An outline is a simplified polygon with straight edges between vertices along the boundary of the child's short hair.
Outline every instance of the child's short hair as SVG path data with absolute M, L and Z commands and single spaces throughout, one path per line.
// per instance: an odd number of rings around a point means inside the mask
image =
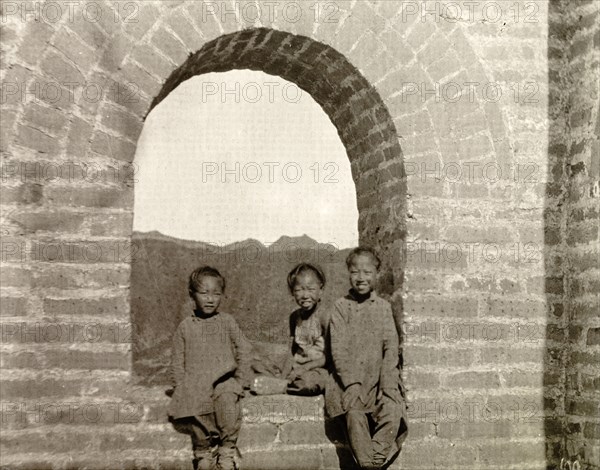
M 291 270 L 287 277 L 287 281 L 290 292 L 293 293 L 293 289 L 296 283 L 296 280 L 299 275 L 304 272 L 312 272 L 317 278 L 321 284 L 322 289 L 326 283 L 326 279 L 325 275 L 323 271 L 319 266 L 308 263 L 300 263 Z
M 348 255 L 346 259 L 346 263 L 348 270 L 353 263 L 355 258 L 359 256 L 367 256 L 371 258 L 377 270 L 379 270 L 381 263 L 381 261 L 372 248 L 368 247 L 357 247 L 352 250 Z
M 225 291 L 225 279 L 217 269 L 209 266 L 203 266 L 194 270 L 191 274 L 189 278 L 188 287 L 189 294 L 191 295 L 195 292 L 197 292 L 198 286 L 200 282 L 203 277 L 212 277 L 218 279 L 221 285 L 222 290 Z

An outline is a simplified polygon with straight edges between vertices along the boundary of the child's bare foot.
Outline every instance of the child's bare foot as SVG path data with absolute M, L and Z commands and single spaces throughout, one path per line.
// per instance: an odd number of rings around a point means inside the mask
M 254 378 L 251 388 L 251 390 L 258 395 L 262 395 L 285 394 L 287 389 L 288 384 L 288 380 L 265 376 L 259 376 Z

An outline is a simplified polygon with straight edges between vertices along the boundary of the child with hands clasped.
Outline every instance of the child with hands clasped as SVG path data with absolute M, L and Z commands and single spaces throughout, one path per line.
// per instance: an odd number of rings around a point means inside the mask
M 333 362 L 333 380 L 326 390 L 326 408 L 331 417 L 344 416 L 348 439 L 355 459 L 361 468 L 374 469 L 386 466 L 396 457 L 405 434 L 405 405 L 400 386 L 399 365 L 399 342 L 390 304 L 375 293 L 374 287 L 380 262 L 375 253 L 368 248 L 355 248 L 348 256 L 346 262 L 349 271 L 351 288 L 348 294 L 335 302 L 330 325 L 331 351 Z
M 244 389 L 250 387 L 250 356 L 252 347 L 231 315 L 219 311 L 219 306 L 225 287 L 225 279 L 216 269 L 207 266 L 196 269 L 190 276 L 188 289 L 195 306 L 193 314 L 183 320 L 174 334 L 172 356 L 172 377 L 174 390 L 168 412 L 176 427 L 182 428 L 191 434 L 194 456 L 194 469 L 207 470 L 219 469 L 232 470 L 238 468 L 237 439 L 241 422 L 240 399 L 244 394 Z
M 289 319 L 290 341 L 286 363 L 281 368 L 273 367 L 269 368 L 264 365 L 260 365 L 254 369 L 261 374 L 254 379 L 253 391 L 258 394 L 289 393 L 305 395 L 315 395 L 323 392 L 329 376 L 326 366 L 327 361 L 326 350 L 326 340 L 328 333 L 328 317 L 325 311 L 319 308 L 321 296 L 326 280 L 323 271 L 317 266 L 303 262 L 292 269 L 287 278 L 288 287 L 299 308 L 292 313 Z

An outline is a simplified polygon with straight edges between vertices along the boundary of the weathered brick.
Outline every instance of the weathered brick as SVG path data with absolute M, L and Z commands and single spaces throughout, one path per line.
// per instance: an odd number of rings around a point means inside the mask
M 35 127 L 43 129 L 55 136 L 61 136 L 65 128 L 68 121 L 63 112 L 53 108 L 41 106 L 35 103 L 31 103 L 27 106 L 24 118 Z
M 135 12 L 135 18 L 132 18 L 132 21 L 127 21 L 126 28 L 127 33 L 139 40 L 142 36 L 143 37 L 156 21 L 160 15 L 156 7 L 150 3 L 145 4 L 140 4 Z M 130 11 L 123 11 L 127 15 Z
M 404 358 L 406 366 L 430 366 L 449 367 L 466 367 L 474 364 L 474 356 L 475 352 L 473 348 L 467 348 L 447 347 L 439 348 L 423 346 L 412 345 L 407 346 Z
M 92 133 L 93 127 L 90 123 L 76 116 L 72 116 L 68 137 L 66 150 L 68 155 L 75 158 L 82 158 L 86 153 Z
M 126 379 L 112 378 L 56 379 L 39 377 L 39 378 L 16 380 L 2 380 L 1 387 L 3 399 L 32 399 L 50 397 L 69 397 L 82 395 L 97 396 L 108 395 L 116 390 L 118 386 L 124 385 Z M 56 442 L 47 439 L 46 444 L 49 446 Z
M 584 426 L 584 437 L 591 439 L 597 440 L 600 439 L 600 424 L 596 423 L 585 423 Z
M 107 267 L 83 268 L 76 266 L 70 266 L 50 265 L 35 273 L 32 283 L 35 288 L 48 288 L 53 287 L 61 289 L 70 289 L 79 287 L 88 288 L 99 288 L 124 287 L 129 284 L 129 269 L 121 267 Z
M 23 297 L 14 297 L 2 296 L 0 299 L 0 307 L 1 315 L 9 317 L 18 316 L 24 316 L 28 314 L 28 310 L 27 299 Z
M 579 397 L 574 399 L 568 399 L 566 405 L 567 413 L 572 415 L 583 416 L 598 416 L 599 406 L 600 406 L 597 400 L 592 400 Z
M 80 71 L 66 60 L 57 52 L 50 51 L 46 55 L 40 66 L 43 72 L 54 78 L 63 86 L 69 85 L 70 87 L 77 86 L 81 87 L 85 84 L 85 80 Z
M 600 345 L 600 328 L 589 328 L 587 333 L 586 340 L 586 345 L 591 346 L 596 345 Z
M 504 226 L 479 227 L 470 225 L 458 226 L 452 225 L 446 228 L 445 235 L 446 240 L 459 243 L 467 243 L 494 244 L 508 243 L 515 240 L 514 230 Z
M 122 161 L 129 162 L 133 161 L 135 155 L 136 147 L 135 145 L 125 140 L 105 133 L 100 131 L 96 131 L 91 142 L 91 150 L 97 154 Z
M 34 78 L 28 82 L 26 89 L 26 93 L 38 100 L 43 102 L 58 109 L 68 111 L 75 101 L 74 98 L 74 92 L 82 90 L 82 82 L 64 83 L 60 82 L 53 78 L 48 76 L 41 76 L 43 77 L 34 76 Z
M 143 124 L 140 119 L 118 108 L 110 106 L 105 106 L 102 111 L 102 124 L 107 127 L 121 134 L 126 136 L 130 139 L 136 141 L 140 134 Z M 93 143 L 92 148 L 96 148 Z
M 436 82 L 439 82 L 446 77 L 453 75 L 460 70 L 461 64 L 460 60 L 453 50 L 449 50 L 442 58 L 435 61 L 426 69 L 432 79 Z
M 29 70 L 24 67 L 15 64 L 7 70 L 3 80 L 3 85 L 0 103 L 1 104 L 6 107 L 15 106 L 25 102 L 25 96 L 27 88 L 27 82 L 31 75 Z
M 105 452 L 111 452 L 115 450 L 120 450 L 127 451 L 139 449 L 156 449 L 161 451 L 181 449 L 184 446 L 189 446 L 189 436 L 184 435 L 174 432 L 170 429 L 161 430 L 150 432 L 131 435 L 126 439 L 116 433 L 112 433 L 102 436 L 98 443 L 99 450 Z
M 445 34 L 440 31 L 436 31 L 428 40 L 426 46 L 421 49 L 417 56 L 421 64 L 426 68 L 440 58 L 440 51 L 447 51 L 450 47 L 449 41 L 445 38 Z
M 44 312 L 48 315 L 72 315 L 109 316 L 127 316 L 129 311 L 129 306 L 127 300 L 122 297 L 108 297 L 100 299 L 54 299 L 48 298 L 44 299 Z
M 57 232 L 76 232 L 80 229 L 85 217 L 81 214 L 70 212 L 52 212 L 48 211 L 42 213 L 22 212 L 11 215 L 11 219 L 17 223 L 22 228 L 25 233 L 46 232 L 44 231 Z
M 16 267 L 5 265 L 0 266 L 0 285 L 4 287 L 28 287 L 31 282 L 32 273 L 29 269 L 21 267 Z
M 140 90 L 150 97 L 156 96 L 161 89 L 162 84 L 146 71 L 131 62 L 126 62 L 122 68 L 122 72 L 125 82 Z
M 500 385 L 499 375 L 495 372 L 478 372 L 474 371 L 472 372 L 464 372 L 448 374 L 443 378 L 444 385 L 453 387 L 483 389 L 497 389 Z
M 4 352 L 0 356 L 0 364 L 3 369 L 38 369 L 43 367 L 43 362 L 40 357 L 33 352 L 29 351 L 20 351 L 18 352 L 10 352 L 8 353 Z
M 101 50 L 107 38 L 106 33 L 94 22 L 86 21 L 83 15 L 77 14 L 79 15 L 74 15 L 73 20 L 66 23 L 67 28 L 75 33 L 85 42 L 91 47 L 97 50 Z
M 283 468 L 294 468 L 299 470 L 320 468 L 321 464 L 320 452 L 312 452 L 308 453 L 301 450 L 280 449 L 277 453 L 277 459 L 273 459 L 273 454 L 271 450 L 265 451 L 256 451 L 251 453 L 247 453 L 244 457 L 244 464 L 248 469 L 275 470 L 279 470 Z
M 9 109 L 3 109 L 3 113 L 2 120 L 0 120 L 0 151 L 4 151 L 7 150 L 14 137 L 14 125 L 17 119 L 17 113 Z
M 67 29 L 63 29 L 55 35 L 52 41 L 52 45 L 61 52 L 74 63 L 85 73 L 87 71 L 97 62 L 99 50 L 91 48 L 87 45 L 83 43 L 73 34 L 69 34 Z
M 278 433 L 278 428 L 276 425 L 269 423 L 262 423 L 258 424 L 244 424 L 241 429 L 238 440 L 238 446 L 243 450 L 245 448 L 250 448 L 272 444 L 276 440 Z
M 129 236 L 132 232 L 133 214 L 127 213 L 125 214 L 110 214 L 94 216 L 90 223 L 90 234 L 93 236 L 118 236 L 122 237 Z
M 423 45 L 428 43 L 428 41 L 433 35 L 436 29 L 435 23 L 430 21 L 424 22 L 418 21 L 415 25 L 406 39 L 409 45 L 413 47 L 416 50 L 420 49 Z
M 507 438 L 511 436 L 511 422 L 498 420 L 491 422 L 465 422 L 461 420 L 457 422 L 439 422 L 437 435 L 441 438 L 455 440 L 459 439 L 488 438 L 500 439 L 501 438 Z M 448 414 L 451 416 L 449 410 Z
M 183 44 L 182 44 L 171 34 L 161 27 L 152 37 L 152 43 L 176 64 L 180 64 L 184 62 L 188 56 L 188 52 Z
M 592 242 L 598 240 L 599 229 L 597 224 L 578 224 L 578 227 L 569 227 L 568 232 L 567 239 L 567 243 L 570 245 L 582 244 Z
M 3 204 L 9 204 L 16 203 L 24 205 L 38 204 L 42 201 L 43 195 L 43 186 L 38 183 L 26 183 L 15 186 L 0 185 L 0 197 Z
M 547 277 L 545 280 L 545 292 L 551 294 L 562 295 L 564 292 L 564 279 L 561 277 Z
M 492 444 L 483 444 L 478 447 L 479 462 L 484 465 L 506 466 L 513 465 L 519 466 L 525 461 L 529 461 L 533 462 L 538 461 L 544 462 L 543 446 L 539 445 L 534 445 L 530 442 L 520 442 L 515 441 L 507 443 L 496 442 Z M 543 437 L 539 437 L 540 444 L 543 444 Z
M 406 314 L 419 318 L 423 316 L 458 317 L 473 317 L 477 316 L 478 303 L 477 299 L 466 297 L 459 297 L 449 298 L 446 296 L 421 296 L 411 295 L 405 301 L 404 306 Z
M 489 137 L 483 133 L 475 136 L 460 140 L 457 143 L 457 153 L 460 160 L 470 162 L 474 160 L 480 160 L 491 155 L 492 153 L 492 146 Z
M 204 44 L 205 40 L 194 28 L 190 21 L 185 16 L 181 10 L 173 12 L 167 19 L 169 26 L 182 41 L 186 47 L 190 52 L 195 52 L 201 48 Z
M 396 126 L 399 133 L 404 136 L 415 134 L 419 134 L 433 130 L 432 129 L 432 124 L 431 119 L 427 110 L 423 110 L 412 115 L 404 117 L 395 121 Z
M 208 6 L 195 2 L 186 5 L 190 14 L 190 15 L 195 22 L 198 28 L 202 33 L 204 37 L 210 40 L 219 36 L 221 33 L 218 20 L 220 12 L 213 10 Z
M 507 364 L 532 362 L 535 363 L 541 363 L 542 361 L 544 351 L 542 347 L 538 346 L 529 348 L 510 346 L 504 347 L 487 347 L 481 349 L 481 363 L 486 363 Z
M 399 464 L 404 468 L 430 470 L 426 468 L 446 467 L 449 461 L 461 468 L 480 468 L 477 459 L 477 452 L 473 446 L 469 443 L 461 442 L 454 446 L 450 446 L 443 442 L 417 442 L 404 446 L 399 458 Z M 428 457 L 424 462 L 424 456 Z
M 328 443 L 329 441 L 325 432 L 325 427 L 323 422 L 299 422 L 291 421 L 281 425 L 279 437 L 284 444 L 294 445 L 295 444 L 303 444 L 307 445 L 312 444 L 317 444 Z
M 13 322 L 2 322 L 2 343 L 13 344 L 58 346 L 80 344 L 109 344 L 132 345 L 132 326 L 128 319 L 99 321 L 105 318 L 91 322 L 73 316 L 73 321 L 34 321 L 34 319 L 27 321 L 23 318 Z
M 455 184 L 451 184 L 452 194 L 462 199 L 480 199 L 489 197 L 489 191 L 487 185 L 483 184 L 472 183 L 463 184 L 465 183 L 457 183 Z
M 407 388 L 411 390 L 424 389 L 438 389 L 440 386 L 440 373 L 436 373 L 418 372 L 412 371 L 408 373 L 406 379 L 404 383 Z
M 123 33 L 112 36 L 108 46 L 104 52 L 99 64 L 102 69 L 109 72 L 113 72 L 117 70 L 125 57 L 130 50 L 133 44 Z
M 60 152 L 60 144 L 55 138 L 35 128 L 25 125 L 18 125 L 17 132 L 16 144 L 36 151 L 40 153 L 46 154 L 51 157 L 57 156 Z
M 66 187 L 55 185 L 49 185 L 44 188 L 46 201 L 47 200 L 57 205 L 111 208 L 133 208 L 133 193 L 131 189 L 112 186 L 70 187 Z
M 512 371 L 508 372 L 502 372 L 501 374 L 507 387 L 529 387 L 540 388 L 543 386 L 541 374 L 533 373 L 529 371 Z
M 30 65 L 35 65 L 40 57 L 40 51 L 44 51 L 48 42 L 54 33 L 54 29 L 48 22 L 42 21 L 29 21 L 26 27 L 23 40 L 17 52 L 19 57 Z
M 572 320 L 584 322 L 597 318 L 598 314 L 598 310 L 600 307 L 598 300 L 594 302 L 582 302 L 584 301 L 573 302 L 571 310 Z
M 516 298 L 512 299 L 508 299 L 500 297 L 496 298 L 491 297 L 488 301 L 488 308 L 487 315 L 506 318 L 515 318 L 515 317 L 528 319 L 545 317 L 547 308 L 544 302 L 540 301 Z
M 48 426 L 67 425 L 92 427 L 97 432 L 103 432 L 102 426 L 114 426 L 120 424 L 135 424 L 143 422 L 144 407 L 140 402 L 120 401 L 104 402 L 93 400 L 69 400 L 64 402 L 55 400 L 28 402 L 15 402 L 7 403 L 3 410 L 3 423 L 8 423 L 7 429 L 35 428 L 42 426 Z M 81 427 L 74 431 L 81 432 Z
M 70 349 L 66 351 L 62 350 L 54 350 L 46 351 L 44 355 L 44 361 L 45 367 L 52 368 L 77 369 L 87 369 L 91 370 L 104 369 L 112 369 L 129 371 L 130 366 L 130 355 L 128 352 L 112 351 L 101 351 L 97 352 L 91 351 Z
M 466 269 L 467 265 L 468 252 L 464 252 L 461 247 L 449 244 L 438 243 L 431 245 L 427 245 L 422 243 L 415 246 L 410 246 L 406 258 L 406 264 L 408 268 L 421 271 L 432 270 L 440 270 L 446 272 L 460 272 Z M 438 183 L 437 187 L 442 187 Z
M 155 49 L 147 45 L 137 45 L 132 54 L 132 58 L 141 65 L 143 69 L 156 76 L 163 82 L 172 72 L 174 68 L 172 64 L 161 56 Z

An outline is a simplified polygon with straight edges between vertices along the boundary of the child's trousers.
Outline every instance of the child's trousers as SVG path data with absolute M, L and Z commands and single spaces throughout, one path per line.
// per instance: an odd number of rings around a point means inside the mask
M 236 445 L 241 423 L 241 417 L 239 397 L 236 393 L 225 392 L 214 398 L 214 413 L 200 415 L 178 421 L 179 426 L 185 426 L 191 435 L 192 445 L 195 459 L 207 461 L 217 458 L 215 451 L 218 445 L 218 460 L 222 468 L 234 468 L 234 457 L 238 454 Z M 212 468 L 212 464 L 205 468 Z
M 346 424 L 349 442 L 356 460 L 360 467 L 364 469 L 374 469 L 381 468 L 394 450 L 395 442 L 399 429 L 400 422 L 403 415 L 402 405 L 386 397 L 382 397 L 377 404 L 375 411 L 371 413 L 367 412 L 362 409 L 351 409 L 346 414 Z

